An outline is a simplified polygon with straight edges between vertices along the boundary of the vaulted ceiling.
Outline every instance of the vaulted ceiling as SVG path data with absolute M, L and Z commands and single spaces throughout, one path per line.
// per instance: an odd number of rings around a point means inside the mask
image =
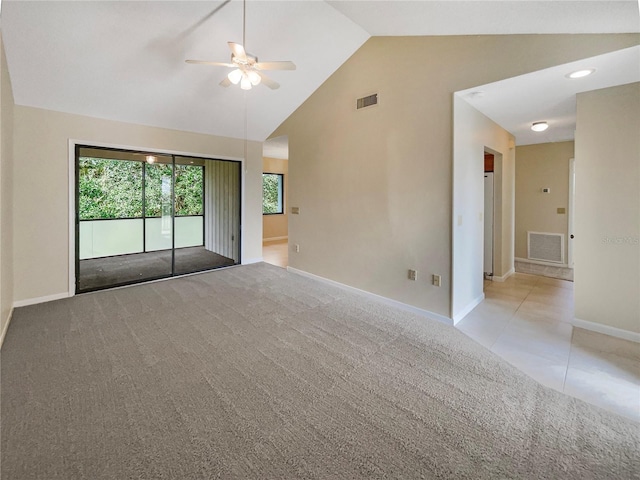
M 245 93 L 237 87 L 223 88 L 217 85 L 228 72 L 226 68 L 184 64 L 187 58 L 227 62 L 229 58 L 228 41 L 242 42 L 242 1 L 75 1 L 6 1 L 2 2 L 1 27 L 16 104 L 140 124 L 225 136 L 263 141 L 372 35 L 433 35 L 547 33 L 639 33 L 638 1 L 452 1 L 330 1 L 312 0 L 292 1 L 248 0 L 246 8 L 246 48 L 262 60 L 294 60 L 298 70 L 269 73 L 282 87 L 272 91 L 261 85 Z

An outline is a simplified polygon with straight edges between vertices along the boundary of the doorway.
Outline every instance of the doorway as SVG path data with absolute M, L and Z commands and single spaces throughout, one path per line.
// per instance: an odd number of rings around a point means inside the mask
M 167 154 L 143 152 L 77 145 L 75 153 L 76 181 L 75 194 L 76 214 L 75 223 L 76 247 L 75 264 L 76 294 L 240 264 L 240 212 L 241 178 L 240 162 Z
M 494 264 L 494 172 L 495 155 L 486 151 L 484 154 L 484 260 L 483 262 L 484 280 L 493 280 Z
M 288 137 L 282 136 L 266 140 L 263 145 L 263 189 L 262 193 L 263 207 L 263 261 L 284 268 L 289 265 L 289 247 L 288 198 L 289 190 L 288 185 L 289 171 L 288 148 Z

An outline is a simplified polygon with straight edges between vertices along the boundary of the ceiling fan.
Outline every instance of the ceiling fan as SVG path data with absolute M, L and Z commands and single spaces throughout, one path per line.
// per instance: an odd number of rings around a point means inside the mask
M 262 72 L 265 70 L 296 70 L 296 65 L 290 61 L 279 61 L 259 62 L 257 57 L 246 52 L 244 46 L 246 43 L 246 0 L 243 0 L 243 44 L 228 42 L 229 47 L 231 51 L 231 63 L 196 60 L 186 60 L 186 63 L 228 67 L 234 69 L 220 82 L 220 86 L 227 87 L 233 84 L 239 84 L 243 90 L 249 90 L 253 87 L 261 83 L 272 89 L 278 89 L 280 85 Z

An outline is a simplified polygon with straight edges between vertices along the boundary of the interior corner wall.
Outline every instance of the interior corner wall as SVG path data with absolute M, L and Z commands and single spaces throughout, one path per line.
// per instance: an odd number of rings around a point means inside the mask
M 263 240 L 276 239 L 282 239 L 288 236 L 288 197 L 289 189 L 288 160 L 284 159 L 278 159 L 265 157 L 263 160 L 263 173 L 279 173 L 284 175 L 284 182 L 283 189 L 284 199 L 283 214 L 263 215 Z
M 577 94 L 577 124 L 575 142 L 576 205 L 574 222 L 575 238 L 574 250 L 575 268 L 575 319 L 629 332 L 640 333 L 640 143 L 638 136 L 640 129 L 640 82 L 627 85 Z
M 484 243 L 484 148 L 490 149 L 496 158 L 494 168 L 494 276 L 502 277 L 511 273 L 514 265 L 513 247 L 514 223 L 514 174 L 515 150 L 509 147 L 516 141 L 512 135 L 461 98 L 455 94 L 454 99 L 453 168 L 452 277 L 452 317 L 455 323 L 463 317 L 483 299 Z
M 69 235 L 70 221 L 69 188 L 70 173 L 69 139 L 88 144 L 103 144 L 125 147 L 187 153 L 206 156 L 239 159 L 244 157 L 244 141 L 240 140 L 112 121 L 16 105 L 14 111 L 14 187 L 13 197 L 14 213 L 14 301 L 24 303 L 58 297 L 70 293 L 69 289 L 70 241 Z M 262 219 L 261 183 L 262 179 L 262 145 L 258 142 L 248 142 L 244 176 L 242 207 L 244 212 L 242 234 L 242 262 L 247 263 L 261 259 Z
M 297 109 L 271 136 L 289 135 L 290 205 L 300 208 L 300 214 L 289 217 L 289 242 L 300 245 L 300 252 L 289 255 L 289 265 L 294 268 L 445 316 L 451 317 L 453 122 L 453 92 L 639 44 L 640 34 L 616 34 L 612 35 L 502 35 L 410 37 L 372 37 Z M 356 111 L 356 98 L 378 92 L 379 105 Z M 431 274 L 442 275 L 441 287 L 432 286 Z M 417 281 L 408 280 L 408 269 L 418 270 Z M 509 254 L 503 249 L 502 267 L 508 266 Z
M 564 250 L 566 264 L 568 251 L 569 171 L 569 160 L 574 157 L 574 141 L 529 145 L 516 147 L 515 180 L 515 258 L 528 259 L 527 231 L 563 234 L 565 239 Z M 550 193 L 542 193 L 543 186 L 550 189 Z M 557 208 L 565 208 L 565 214 L 558 213 Z
M 0 36 L 1 73 L 0 82 L 0 207 L 0 346 L 4 337 L 11 313 L 13 302 L 13 214 L 12 210 L 13 174 L 13 122 L 14 102 L 11 83 L 5 56 L 4 46 Z

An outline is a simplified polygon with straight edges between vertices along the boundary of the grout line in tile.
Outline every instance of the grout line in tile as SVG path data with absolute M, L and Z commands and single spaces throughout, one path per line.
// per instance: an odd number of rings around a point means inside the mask
M 569 349 L 569 354 L 567 360 L 567 364 L 561 390 L 564 394 L 566 386 L 566 381 L 568 374 L 568 370 L 570 362 L 572 352 L 573 348 L 573 339 L 575 331 L 575 330 L 572 325 Z

